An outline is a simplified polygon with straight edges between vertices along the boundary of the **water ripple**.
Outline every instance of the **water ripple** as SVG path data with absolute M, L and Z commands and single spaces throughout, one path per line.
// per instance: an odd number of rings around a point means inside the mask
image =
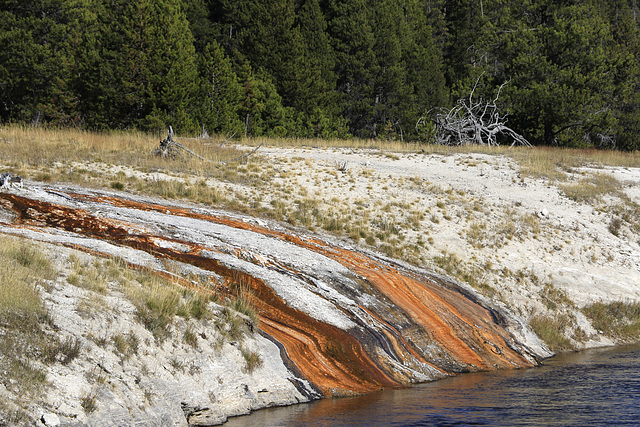
M 544 366 L 532 369 L 468 374 L 406 389 L 385 391 L 355 398 L 332 399 L 284 408 L 275 408 L 259 411 L 249 416 L 229 420 L 226 427 L 263 426 L 317 426 L 322 427 L 345 426 L 583 426 L 640 425 L 640 406 L 637 401 L 640 394 L 640 346 L 592 350 L 560 356 L 549 360 Z

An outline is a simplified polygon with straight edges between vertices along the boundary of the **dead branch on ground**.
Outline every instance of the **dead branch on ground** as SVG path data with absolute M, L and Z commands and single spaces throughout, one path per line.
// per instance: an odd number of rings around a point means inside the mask
M 509 81 L 502 84 L 492 102 L 486 102 L 481 99 L 475 100 L 473 96 L 480 78 L 478 78 L 470 94 L 468 99 L 460 99 L 452 109 L 445 109 L 435 115 L 435 140 L 436 144 L 453 146 L 478 145 L 499 146 L 498 137 L 502 136 L 512 140 L 511 146 L 517 145 L 532 146 L 524 137 L 506 125 L 508 115 L 500 113 L 497 103 L 502 89 Z M 418 126 L 424 118 L 420 118 L 415 126 Z
M 153 152 L 154 155 L 175 160 L 177 158 L 184 158 L 186 154 L 193 156 L 203 161 L 219 164 L 226 164 L 246 158 L 255 153 L 265 142 L 262 142 L 254 149 L 250 152 L 230 160 L 216 162 L 199 155 L 183 145 L 174 140 L 174 131 L 170 125 L 168 132 L 168 137 L 161 141 L 160 144 Z M 220 148 L 236 135 L 234 134 L 221 144 L 218 148 Z

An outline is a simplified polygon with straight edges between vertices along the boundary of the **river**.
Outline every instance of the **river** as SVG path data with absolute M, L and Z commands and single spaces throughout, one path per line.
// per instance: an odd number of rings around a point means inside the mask
M 261 410 L 250 415 L 230 419 L 224 427 L 287 426 L 584 426 L 640 425 L 640 346 L 622 347 L 590 350 L 562 355 L 546 360 L 541 367 L 529 369 L 465 374 L 439 381 L 399 390 L 387 390 L 353 398 L 327 399 L 307 404 Z

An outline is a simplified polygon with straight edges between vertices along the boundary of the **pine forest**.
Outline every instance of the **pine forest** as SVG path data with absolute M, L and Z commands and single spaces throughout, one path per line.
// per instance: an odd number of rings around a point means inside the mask
M 533 145 L 615 149 L 631 151 L 640 149 L 640 7 L 635 0 L 337 0 L 0 0 L 0 122 L 96 130 L 129 129 L 158 132 L 171 127 L 183 135 L 213 134 L 302 138 L 364 138 L 426 143 L 437 142 L 437 117 L 466 101 L 499 109 L 501 121 Z

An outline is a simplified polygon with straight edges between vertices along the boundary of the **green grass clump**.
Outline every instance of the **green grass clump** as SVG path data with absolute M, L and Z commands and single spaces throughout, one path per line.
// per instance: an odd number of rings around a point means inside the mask
M 183 293 L 183 300 L 177 310 L 177 314 L 185 318 L 191 318 L 202 319 L 208 317 L 209 313 L 207 306 L 208 304 L 209 298 L 203 294 L 187 291 Z
M 583 309 L 584 314 L 591 320 L 594 327 L 598 330 L 609 336 L 625 340 L 638 339 L 640 336 L 640 302 L 628 302 L 618 301 L 609 303 L 601 302 L 597 302 L 588 306 Z
M 535 316 L 530 320 L 529 324 L 534 331 L 549 347 L 554 352 L 571 350 L 574 348 L 569 339 L 565 336 L 565 332 L 569 326 L 570 320 L 566 315 L 560 314 L 553 317 L 541 315 Z
M 148 285 L 132 287 L 128 289 L 127 295 L 136 307 L 138 320 L 158 339 L 165 339 L 170 335 L 169 326 L 172 322 L 173 318 L 177 313 L 180 302 L 181 302 L 180 293 L 177 289 L 170 287 L 158 280 Z
M 101 294 L 106 294 L 109 281 L 111 280 L 109 272 L 107 268 L 101 260 L 97 260 L 92 263 L 84 262 L 77 256 L 73 254 L 69 258 L 69 260 L 72 264 L 72 271 L 67 279 L 70 284 Z
M 174 316 L 181 316 L 187 319 L 192 318 L 201 319 L 208 318 L 210 314 L 207 307 L 209 298 L 198 292 L 185 289 L 176 282 L 153 274 L 148 271 L 138 271 L 126 268 L 123 273 L 123 277 L 119 282 L 130 301 L 136 306 L 138 320 L 158 339 L 162 340 L 170 336 L 170 326 L 173 322 Z

